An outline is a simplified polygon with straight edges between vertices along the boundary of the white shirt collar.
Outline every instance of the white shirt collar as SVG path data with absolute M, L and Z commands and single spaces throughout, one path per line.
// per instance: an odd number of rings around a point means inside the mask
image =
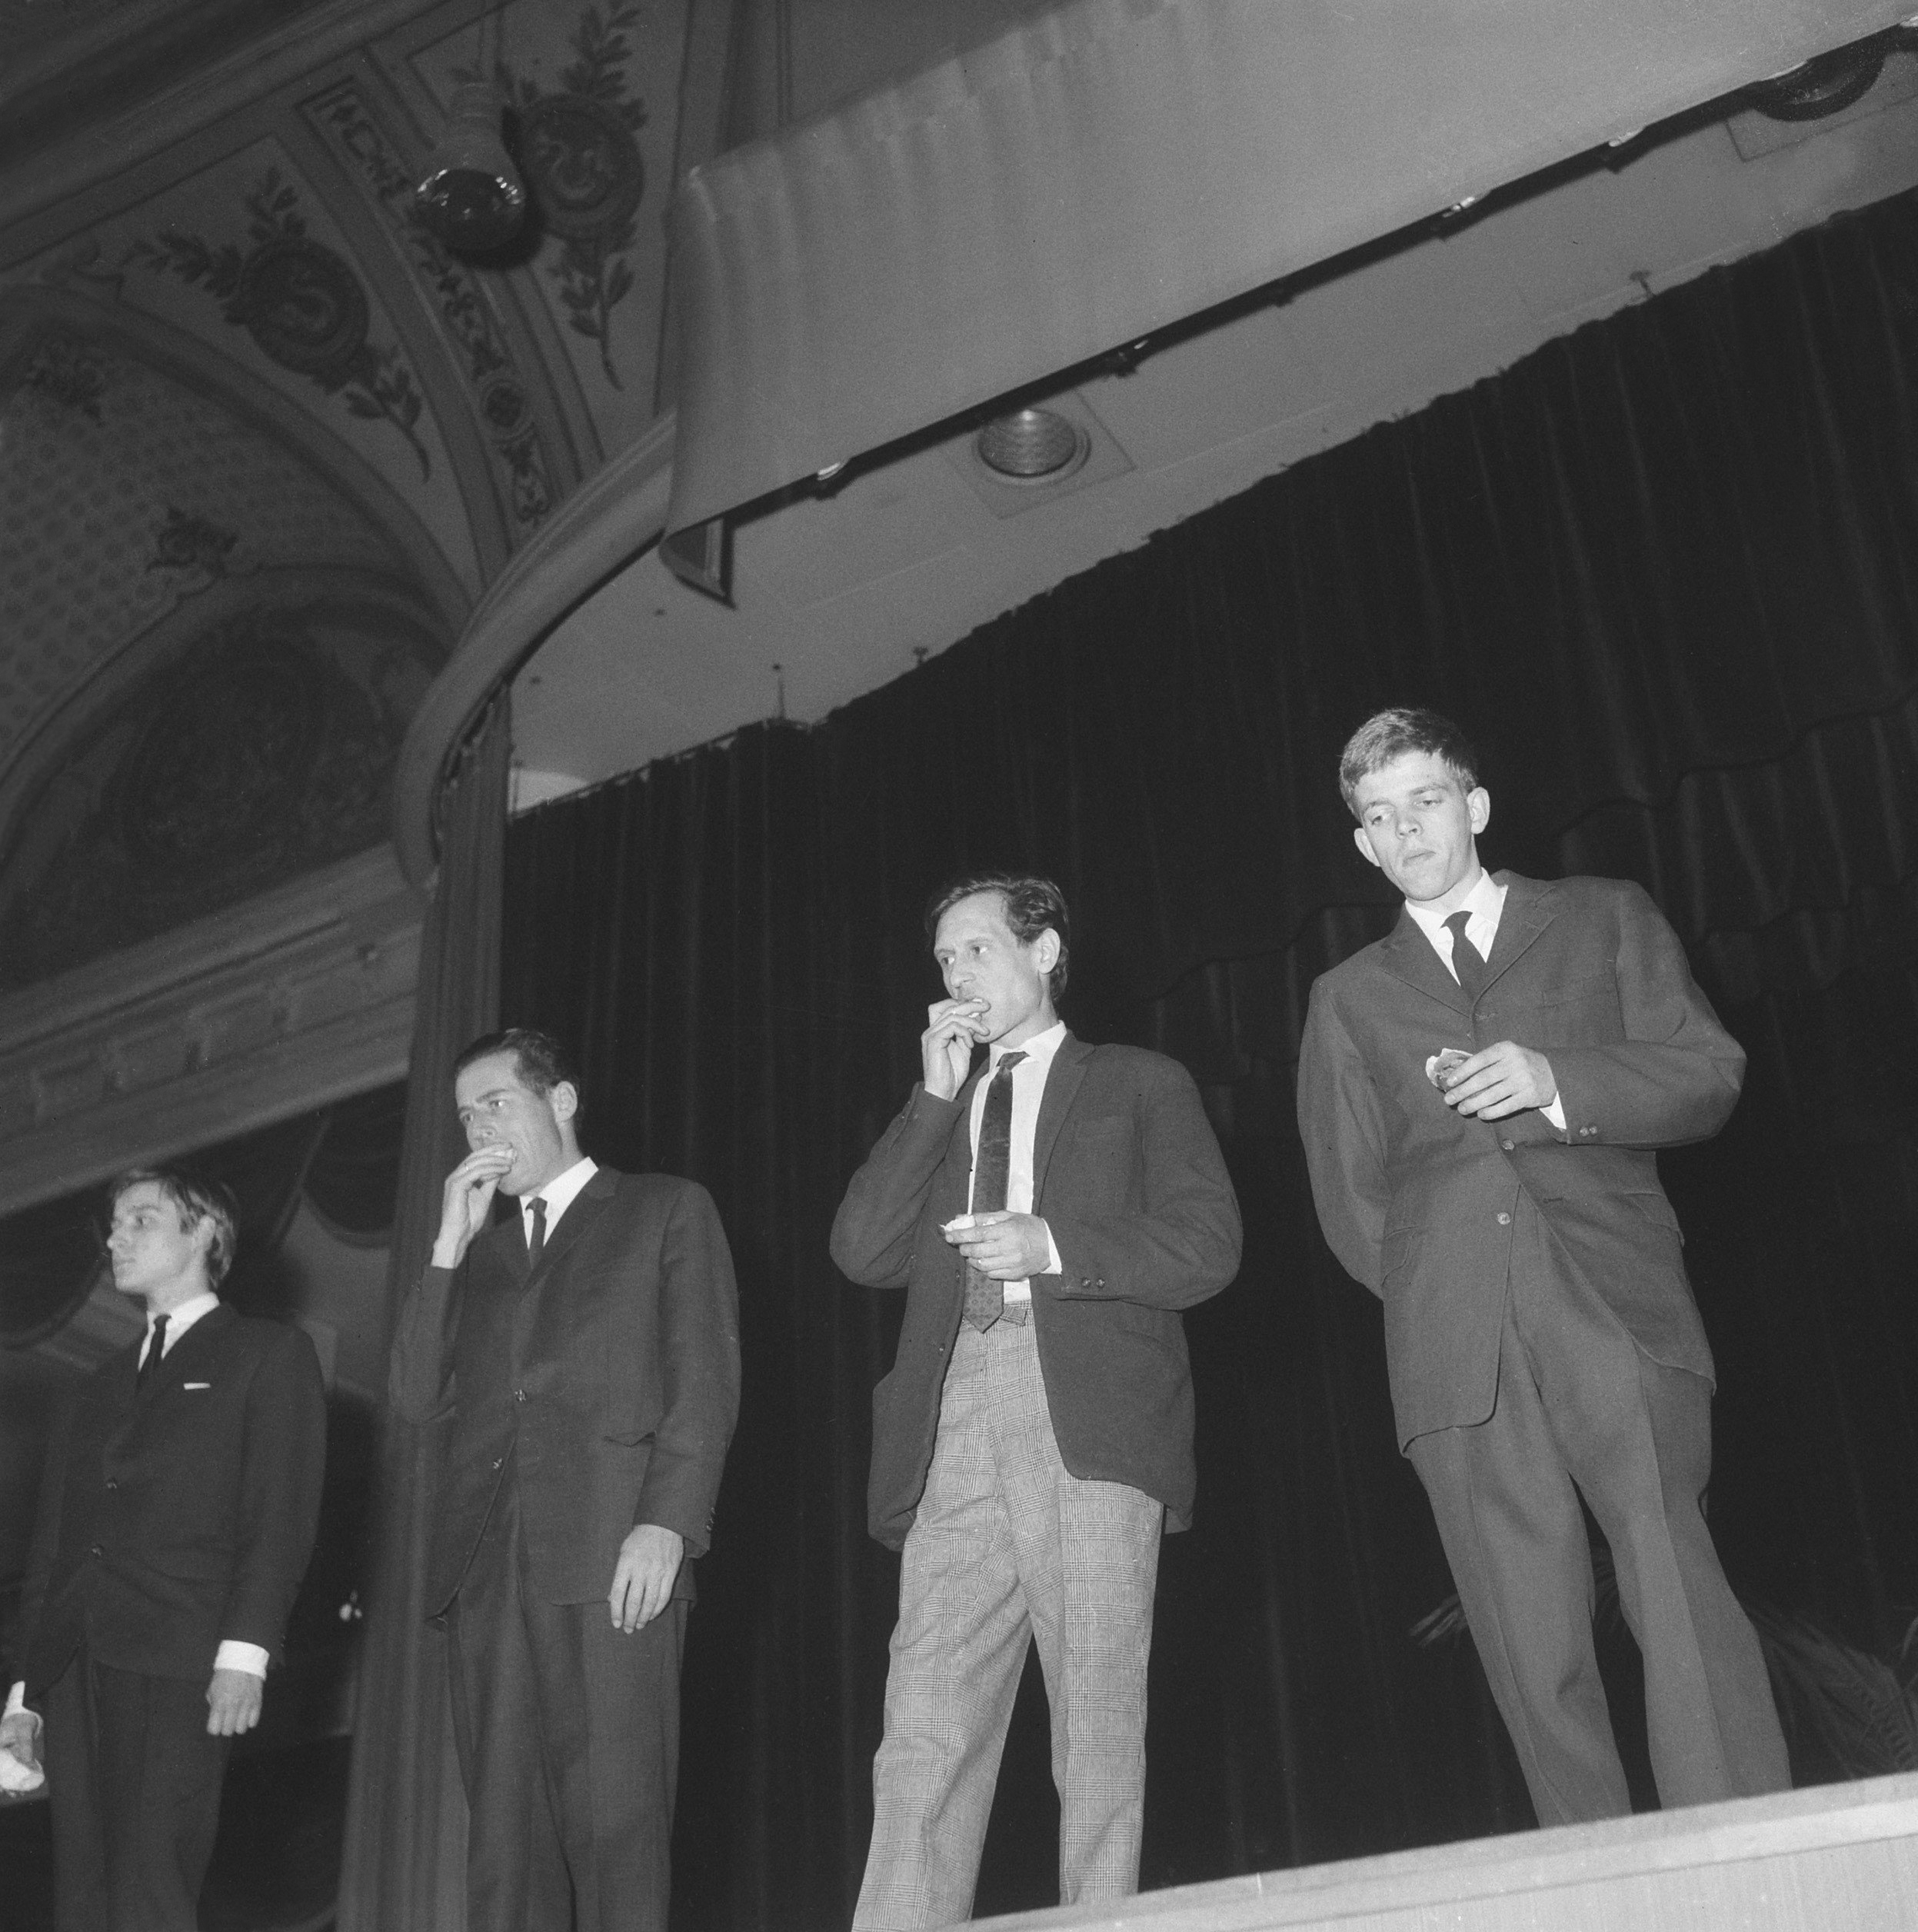
M 195 1324 L 220 1305 L 218 1294 L 209 1291 L 191 1298 L 166 1312 L 168 1330 L 162 1351 L 163 1357 Z M 142 1357 L 145 1354 L 158 1317 L 149 1312 L 142 1346 Z
M 530 1239 L 531 1221 L 531 1204 L 536 1198 L 545 1202 L 545 1235 L 549 1239 L 554 1226 L 597 1170 L 597 1163 L 589 1157 L 584 1157 L 541 1188 L 521 1198 L 520 1204 L 523 1226 Z
M 1478 880 L 1454 911 L 1464 910 L 1470 914 L 1467 929 L 1483 954 L 1489 958 L 1489 944 L 1479 944 L 1482 936 L 1487 939 L 1497 931 L 1507 888 L 1497 881 L 1489 869 L 1481 868 Z M 1405 908 L 1443 959 L 1450 960 L 1452 940 L 1444 922 L 1452 915 L 1407 900 Z
M 1011 1049 L 995 1042 L 991 1048 L 984 1075 L 988 1078 L 996 1071 L 1000 1060 L 1007 1051 L 1018 1051 L 1027 1056 L 1027 1064 L 1049 1062 L 1066 1037 L 1067 1029 L 1064 1021 L 1058 1021 L 1051 1028 L 1026 1040 L 1019 1048 Z

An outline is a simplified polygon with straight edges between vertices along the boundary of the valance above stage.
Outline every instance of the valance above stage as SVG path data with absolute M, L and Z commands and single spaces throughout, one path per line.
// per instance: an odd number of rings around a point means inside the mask
M 1282 278 L 1898 22 L 1911 0 L 1075 0 L 908 79 L 693 172 L 672 204 L 673 306 L 681 371 L 668 541 L 741 506 Z

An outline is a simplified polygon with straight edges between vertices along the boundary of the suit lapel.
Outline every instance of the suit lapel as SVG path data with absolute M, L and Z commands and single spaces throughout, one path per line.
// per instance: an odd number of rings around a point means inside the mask
M 163 1358 L 148 1392 L 150 1395 L 165 1388 L 178 1387 L 203 1355 L 209 1352 L 221 1331 L 236 1318 L 232 1310 L 223 1302 L 193 1324 L 179 1341 Z
M 547 1235 L 538 1263 L 527 1270 L 523 1231 L 520 1244 L 522 1280 L 526 1284 L 546 1277 L 595 1220 L 616 1191 L 615 1178 L 604 1168 L 598 1168 Z
M 1397 924 L 1382 942 L 1380 958 L 1385 968 L 1394 976 L 1461 1014 L 1469 1015 L 1472 1004 L 1409 911 L 1402 905 Z
M 1036 1212 L 1051 1155 L 1061 1127 L 1083 1081 L 1093 1049 L 1068 1032 L 1054 1054 L 1041 1102 L 1034 1141 L 1032 1201 Z
M 1535 881 L 1520 875 L 1507 872 L 1493 875 L 1507 890 L 1487 969 L 1485 985 L 1486 991 L 1523 954 L 1555 918 L 1557 894 L 1552 884 Z
M 104 1445 L 109 1453 L 123 1451 L 136 1425 L 155 1404 L 164 1402 L 177 1393 L 195 1367 L 211 1351 L 221 1331 L 236 1317 L 224 1302 L 199 1319 L 161 1359 L 144 1387 L 138 1382 L 138 1343 L 127 1352 L 127 1380 L 132 1385 L 125 1390 L 124 1414 Z

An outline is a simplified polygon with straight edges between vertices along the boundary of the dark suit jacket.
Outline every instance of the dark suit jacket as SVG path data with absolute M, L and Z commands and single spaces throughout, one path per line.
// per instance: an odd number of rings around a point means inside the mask
M 1187 1526 L 1195 1491 L 1193 1389 L 1180 1311 L 1217 1294 L 1236 1274 L 1241 1230 L 1236 1198 L 1192 1078 L 1175 1061 L 1126 1045 L 1090 1046 L 1067 1035 L 1050 1068 L 1035 1131 L 1034 1211 L 1047 1221 L 1066 1273 L 1033 1277 L 1033 1318 L 1054 1430 L 1067 1468 L 1079 1478 L 1122 1481 L 1165 1503 L 1172 1528 Z M 894 1367 L 874 1391 L 868 1527 L 878 1541 L 897 1547 L 912 1524 L 931 1458 L 944 1374 L 964 1310 L 963 1259 L 938 1231 L 967 1205 L 971 1168 L 969 1114 L 976 1073 L 954 1101 L 937 1100 L 920 1086 L 854 1178 L 835 1219 L 831 1251 L 844 1273 L 865 1286 L 907 1288 L 907 1307 Z
M 401 1311 L 391 1369 L 390 1400 L 401 1417 L 419 1424 L 450 1414 L 453 1424 L 428 1564 L 427 1614 L 441 1614 L 459 1588 L 489 1513 L 510 1451 L 516 1460 L 522 1533 L 536 1587 L 550 1603 L 588 1603 L 608 1595 L 623 1538 L 638 1523 L 676 1530 L 695 1557 L 707 1550 L 725 1451 L 737 1417 L 739 1384 L 738 1301 L 730 1251 L 711 1198 L 698 1184 L 664 1174 L 624 1174 L 601 1168 L 560 1218 L 531 1274 L 517 1215 L 477 1237 L 458 1271 L 428 1267 Z
M 163 1357 L 145 1388 L 135 1394 L 138 1343 L 111 1357 L 89 1377 L 50 1448 L 22 1607 L 23 1674 L 32 1698 L 60 1675 L 84 1636 L 92 1661 L 151 1676 L 205 1680 L 221 1641 L 255 1643 L 275 1656 L 316 1534 L 327 1439 L 324 1392 L 317 1357 L 305 1334 L 278 1323 L 243 1317 L 224 1305 L 201 1317 Z
M 1551 1260 L 1602 1295 L 1647 1354 L 1710 1379 L 1712 1361 L 1682 1262 L 1682 1234 L 1657 1177 L 1654 1148 L 1710 1138 L 1729 1117 L 1741 1086 L 1745 1058 L 1692 979 L 1680 943 L 1647 894 L 1633 883 L 1585 877 L 1543 883 L 1501 873 L 1510 890 L 1475 1010 L 1407 911 L 1391 934 L 1320 978 L 1314 987 L 1301 1051 L 1297 1108 L 1319 1216 L 1329 1244 L 1350 1273 L 1384 1298 L 1388 1361 L 1400 1444 L 1431 1430 L 1482 1422 L 1492 1411 L 1515 1211 L 1528 1196 L 1550 1229 Z M 1562 1133 L 1536 1110 L 1488 1124 L 1447 1108 L 1424 1072 L 1427 1058 L 1447 1045 L 1475 1051 L 1507 1038 L 1549 1057 L 1567 1124 Z

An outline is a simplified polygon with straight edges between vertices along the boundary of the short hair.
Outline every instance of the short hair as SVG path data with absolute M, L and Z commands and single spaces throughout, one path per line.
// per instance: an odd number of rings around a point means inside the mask
M 513 1057 L 518 1078 L 530 1091 L 544 1097 L 560 1083 L 571 1084 L 578 1094 L 580 1079 L 569 1051 L 555 1035 L 538 1028 L 513 1027 L 481 1035 L 462 1050 L 454 1064 L 454 1078 L 480 1060 L 504 1054 Z
M 1059 887 L 1048 878 L 1005 871 L 964 874 L 949 881 L 928 902 L 924 923 L 928 941 L 934 939 L 940 920 L 960 901 L 981 893 L 994 892 L 1001 898 L 1005 921 L 1014 936 L 1021 944 L 1030 944 L 1047 930 L 1054 930 L 1059 939 L 1058 957 L 1047 977 L 1048 992 L 1055 1001 L 1064 993 L 1068 978 L 1069 914 Z
M 217 1291 L 231 1269 L 238 1244 L 238 1208 L 231 1191 L 221 1183 L 200 1178 L 178 1168 L 155 1167 L 131 1169 L 119 1174 L 108 1184 L 109 1211 L 116 1207 L 122 1196 L 137 1184 L 155 1184 L 175 1208 L 185 1231 L 201 1217 L 211 1222 L 214 1234 L 206 1254 L 206 1270 L 209 1286 Z
M 1468 791 L 1477 786 L 1477 754 L 1471 744 L 1453 721 L 1427 708 L 1399 707 L 1381 710 L 1367 719 L 1348 739 L 1340 759 L 1339 780 L 1342 795 L 1355 818 L 1360 817 L 1355 794 L 1360 781 L 1407 752 L 1419 752 L 1438 757 L 1453 768 Z

